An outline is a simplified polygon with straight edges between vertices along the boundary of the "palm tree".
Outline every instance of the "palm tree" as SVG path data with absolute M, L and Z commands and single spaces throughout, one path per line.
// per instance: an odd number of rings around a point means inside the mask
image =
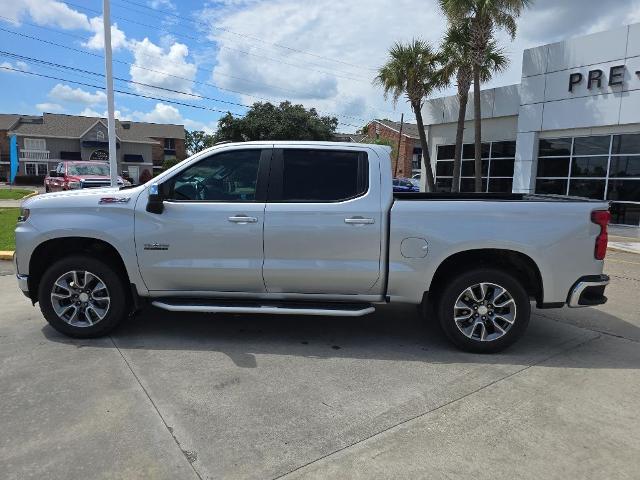
M 480 95 L 481 69 L 487 57 L 487 49 L 493 41 L 496 28 L 504 30 L 514 39 L 516 34 L 517 28 L 516 20 L 525 8 L 531 5 L 533 0 L 439 0 L 441 8 L 452 24 L 469 23 L 470 47 L 472 52 L 473 68 L 475 136 L 475 190 L 478 192 L 482 190 L 481 172 L 481 103 Z
M 449 82 L 450 78 L 455 76 L 459 106 L 454 157 L 454 166 L 451 192 L 459 192 L 461 169 L 462 147 L 466 109 L 468 101 L 469 92 L 473 77 L 473 60 L 470 42 L 470 27 L 469 22 L 463 22 L 449 27 L 446 33 L 441 50 L 445 63 L 440 73 L 443 82 Z M 508 65 L 509 61 L 502 49 L 498 48 L 496 42 L 491 42 L 488 46 L 485 59 L 480 74 L 481 81 L 488 81 L 493 74 L 504 70 Z
M 431 94 L 433 90 L 440 87 L 437 74 L 440 61 L 440 57 L 427 42 L 415 39 L 407 44 L 398 42 L 389 50 L 389 59 L 379 70 L 373 83 L 383 87 L 385 100 L 390 94 L 395 105 L 399 98 L 405 95 L 414 113 L 416 118 L 422 151 L 423 162 L 426 174 L 426 189 L 430 192 L 434 191 L 434 178 L 428 154 L 428 148 L 421 109 L 427 96 Z

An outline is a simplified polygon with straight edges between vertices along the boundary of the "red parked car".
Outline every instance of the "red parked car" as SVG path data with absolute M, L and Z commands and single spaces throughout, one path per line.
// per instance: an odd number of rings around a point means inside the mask
M 51 192 L 78 189 L 110 186 L 110 176 L 109 165 L 107 162 L 85 161 L 63 161 L 58 164 L 55 170 L 50 171 L 44 180 L 45 192 Z M 130 182 L 118 176 L 118 186 L 124 186 L 130 185 Z

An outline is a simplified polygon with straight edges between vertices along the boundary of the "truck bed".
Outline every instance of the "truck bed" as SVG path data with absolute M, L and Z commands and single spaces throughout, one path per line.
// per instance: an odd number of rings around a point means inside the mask
M 477 193 L 473 192 L 465 193 L 433 192 L 435 193 L 415 192 L 394 192 L 393 196 L 395 200 L 401 200 L 424 201 L 428 200 L 437 201 L 454 201 L 459 200 L 470 201 L 503 201 L 520 202 L 524 201 L 529 202 L 591 202 L 596 203 L 604 201 L 587 198 L 561 195 L 541 194 L 505 193 Z

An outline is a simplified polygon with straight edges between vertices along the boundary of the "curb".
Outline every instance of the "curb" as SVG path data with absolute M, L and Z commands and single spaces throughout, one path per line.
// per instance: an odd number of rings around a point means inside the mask
M 634 250 L 629 248 L 614 246 L 608 246 L 607 249 L 613 251 L 622 252 L 627 253 L 640 255 L 640 251 Z
M 39 192 L 34 190 L 33 192 L 25 196 L 18 200 L 24 200 L 37 195 L 39 194 Z
M 14 251 L 0 251 L 0 260 L 11 261 L 13 260 Z

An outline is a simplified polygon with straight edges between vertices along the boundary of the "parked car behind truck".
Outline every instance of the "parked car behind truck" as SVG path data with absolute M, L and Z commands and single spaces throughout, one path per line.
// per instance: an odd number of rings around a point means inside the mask
M 608 277 L 602 274 L 607 241 L 608 204 L 602 201 L 527 194 L 393 194 L 389 149 L 377 145 L 325 142 L 252 142 L 220 145 L 203 151 L 162 173 L 147 184 L 127 189 L 107 188 L 39 195 L 26 201 L 16 230 L 17 248 L 15 257 L 19 287 L 34 302 L 38 302 L 47 321 L 56 329 L 75 338 L 105 335 L 129 314 L 147 303 L 174 312 L 214 312 L 357 316 L 373 312 L 377 305 L 393 302 L 421 305 L 434 313 L 446 334 L 456 346 L 471 351 L 496 352 L 517 341 L 529 323 L 531 300 L 542 308 L 574 307 L 603 304 Z
M 44 181 L 45 192 L 54 192 L 59 191 L 110 186 L 110 175 L 109 164 L 105 162 L 91 161 L 64 161 L 57 164 L 56 169 L 49 172 Z M 118 182 L 119 186 L 128 186 L 132 183 L 118 176 Z

